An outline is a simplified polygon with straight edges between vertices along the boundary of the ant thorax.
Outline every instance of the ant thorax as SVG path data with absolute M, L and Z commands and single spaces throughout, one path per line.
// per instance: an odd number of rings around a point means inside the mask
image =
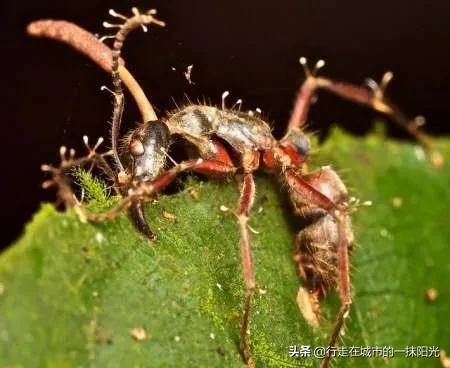
M 221 109 L 206 105 L 191 105 L 174 112 L 168 117 L 167 123 L 171 132 L 175 134 L 179 134 L 197 145 L 209 136 L 214 135 L 222 139 L 232 146 L 236 151 L 241 153 L 245 151 L 254 150 L 266 150 L 271 148 L 275 140 L 272 135 L 270 126 L 263 120 L 251 112 L 245 113 L 238 110 L 226 109 Z

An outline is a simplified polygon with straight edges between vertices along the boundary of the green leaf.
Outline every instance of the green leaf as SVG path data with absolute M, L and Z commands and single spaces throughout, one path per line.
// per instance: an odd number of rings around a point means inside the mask
M 125 215 L 112 222 L 97 224 L 81 224 L 73 212 L 59 213 L 50 205 L 43 205 L 27 228 L 21 239 L 0 256 L 0 367 L 243 367 L 238 347 L 243 297 L 243 283 L 240 266 L 238 225 L 231 212 L 221 212 L 220 205 L 235 209 L 239 193 L 235 181 L 202 183 L 191 180 L 179 194 L 161 197 L 158 203 L 148 206 L 147 215 L 160 240 L 154 245 L 138 235 Z M 353 305 L 343 342 L 344 346 L 391 346 L 396 349 L 427 345 L 450 351 L 450 311 L 449 254 L 450 226 L 448 213 L 450 173 L 448 165 L 439 170 L 431 167 L 417 146 L 387 140 L 378 134 L 361 139 L 352 138 L 336 130 L 312 160 L 315 165 L 332 164 L 338 171 L 355 197 L 373 202 L 373 206 L 359 209 L 352 217 L 358 243 L 352 257 Z M 339 305 L 337 294 L 332 293 L 320 303 L 325 322 L 315 331 L 303 321 L 296 302 L 296 296 L 300 283 L 292 259 L 293 237 L 302 222 L 291 214 L 284 188 L 269 176 L 259 175 L 257 179 L 257 197 L 250 224 L 259 234 L 251 234 L 258 287 L 253 304 L 250 326 L 250 344 L 257 367 L 282 367 L 317 366 L 315 358 L 293 359 L 288 355 L 289 345 L 324 346 Z M 438 358 L 406 358 L 399 352 L 394 358 L 339 358 L 338 367 L 439 367 Z M 450 162 L 450 140 L 434 141 Z M 129 332 L 134 328 L 144 328 L 147 339 L 136 341 Z M 435 301 L 427 301 L 425 295 L 431 287 L 439 293 Z M 175 215 L 175 221 L 163 216 L 164 211 Z M 192 194 L 192 189 L 198 193 L 198 200 Z M 95 190 L 92 198 L 100 197 Z

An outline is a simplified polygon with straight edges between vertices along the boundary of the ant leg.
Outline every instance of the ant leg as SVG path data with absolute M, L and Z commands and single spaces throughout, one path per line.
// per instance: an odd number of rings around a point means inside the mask
M 96 167 L 102 170 L 108 177 L 111 181 L 115 182 L 115 174 L 108 164 L 105 158 L 112 155 L 112 150 L 104 153 L 99 153 L 96 151 L 103 141 L 103 138 L 99 138 L 96 144 L 90 148 L 87 136 L 83 136 L 83 140 L 88 151 L 87 155 L 79 158 L 75 158 L 75 150 L 73 149 L 68 150 L 65 146 L 60 146 L 60 164 L 57 168 L 50 165 L 42 165 L 41 170 L 50 173 L 52 177 L 41 185 L 45 189 L 54 186 L 57 188 L 58 197 L 59 201 L 63 202 L 66 207 L 73 207 L 78 205 L 79 203 L 72 190 L 69 182 L 66 177 L 66 173 L 75 167 L 81 167 L 90 164 L 91 168 Z
M 107 212 L 103 213 L 96 214 L 88 213 L 83 213 L 85 220 L 92 222 L 100 222 L 112 220 L 116 218 L 121 212 L 127 209 L 136 201 L 135 196 L 131 195 L 130 196 L 122 198 L 118 205 L 112 209 Z
M 231 175 L 236 172 L 236 167 L 227 164 L 219 160 L 213 159 L 207 160 L 197 159 L 195 160 L 188 160 L 180 163 L 174 166 L 152 182 L 146 183 L 142 183 L 142 191 L 143 195 L 148 196 L 158 192 L 162 190 L 176 178 L 179 173 L 187 171 L 192 171 L 214 177 L 222 177 Z
M 337 270 L 338 270 L 336 283 L 338 287 L 341 303 L 341 308 L 337 315 L 333 329 L 328 342 L 330 348 L 335 346 L 338 338 L 344 326 L 344 322 L 350 311 L 351 299 L 351 291 L 349 271 L 349 250 L 353 237 L 350 227 L 349 218 L 349 211 L 345 202 L 345 198 L 347 194 L 345 187 L 335 173 L 330 170 L 323 173 L 307 175 L 304 179 L 292 169 L 287 169 L 284 174 L 284 180 L 293 192 L 291 198 L 298 212 L 306 214 L 309 211 L 313 211 L 315 207 L 324 210 L 334 219 L 335 225 L 331 225 L 331 230 L 335 228 L 331 233 L 337 231 L 336 248 Z M 321 368 L 327 368 L 331 357 L 329 353 L 322 361 Z M 332 199 L 319 191 L 316 187 L 327 187 Z M 317 231 L 313 233 L 317 236 Z
M 146 196 L 150 196 L 162 190 L 175 179 L 177 175 L 181 172 L 189 170 L 215 177 L 220 177 L 227 176 L 235 172 L 235 168 L 220 161 L 216 160 L 207 160 L 205 161 L 201 160 L 196 160 L 188 161 L 178 164 L 151 183 L 146 185 Z M 129 208 L 129 214 L 138 231 L 140 232 L 152 241 L 156 240 L 156 237 L 150 229 L 146 220 L 145 217 L 142 206 L 142 201 L 134 201 Z
M 215 178 L 221 178 L 235 173 L 236 169 L 228 153 L 221 143 L 215 140 L 210 140 L 209 143 L 213 145 L 213 149 L 202 145 L 200 151 L 203 157 L 208 157 L 205 159 L 201 158 L 184 161 L 174 166 L 148 185 L 147 192 L 157 192 L 163 189 L 171 182 L 172 182 L 179 173 L 185 171 L 192 171 Z
M 251 303 L 255 287 L 255 281 L 250 243 L 250 238 L 248 228 L 248 224 L 249 214 L 253 206 L 255 194 L 255 185 L 253 176 L 253 172 L 247 172 L 244 177 L 239 203 L 239 208 L 237 214 L 241 237 L 241 255 L 242 267 L 245 285 L 245 291 L 243 315 L 241 330 L 241 339 L 240 348 L 246 363 L 249 368 L 254 367 L 248 343 L 248 328 Z
M 347 226 L 348 226 L 346 215 L 339 211 L 339 213 L 335 216 L 338 226 L 338 235 L 339 239 L 337 249 L 337 258 L 339 273 L 339 281 L 338 279 L 340 297 L 341 301 L 341 306 L 336 318 L 331 335 L 328 342 L 328 347 L 335 347 L 337 343 L 337 340 L 344 326 L 345 320 L 348 316 L 350 311 L 350 307 L 352 302 L 351 297 L 350 280 L 349 273 L 350 275 L 349 256 L 348 249 L 349 245 L 346 240 L 348 232 Z M 330 359 L 333 355 L 329 353 L 323 359 L 321 363 L 321 368 L 328 368 Z
M 250 212 L 253 205 L 255 193 L 255 187 L 253 173 L 250 169 L 244 177 L 239 203 L 239 208 L 237 214 L 241 237 L 241 253 L 242 267 L 245 284 L 245 294 L 243 318 L 241 330 L 241 340 L 240 347 L 244 358 L 249 368 L 253 367 L 247 339 L 249 317 L 252 297 L 255 286 L 253 267 L 250 245 L 250 238 L 247 224 Z M 183 162 L 170 169 L 164 174 L 154 181 L 146 186 L 145 190 L 146 196 L 161 190 L 171 182 L 180 172 L 189 170 L 205 174 L 214 177 L 221 177 L 235 174 L 236 170 L 231 161 L 225 149 L 222 150 L 216 155 L 216 159 L 204 160 L 191 160 Z M 252 153 L 249 157 L 250 165 L 258 165 L 255 155 Z M 217 141 L 216 145 L 223 148 Z
M 333 215 L 331 212 L 338 209 L 338 206 L 330 199 L 325 195 L 316 189 L 292 169 L 287 169 L 284 173 L 284 179 L 290 188 L 301 195 L 304 199 L 316 206 L 328 211 Z
M 131 188 L 127 194 L 116 207 L 105 213 L 97 214 L 84 214 L 84 218 L 88 221 L 97 222 L 112 220 L 118 216 L 123 211 L 128 209 L 135 225 L 146 237 L 152 240 L 156 238 L 149 228 L 145 219 L 142 209 L 142 205 L 146 202 L 154 198 L 155 195 L 162 190 L 176 178 L 179 173 L 187 171 L 193 171 L 208 174 L 215 176 L 227 176 L 235 173 L 236 168 L 225 164 L 217 160 L 206 160 L 198 159 L 185 161 L 180 163 L 168 170 L 158 178 L 151 182 L 141 182 L 137 184 L 135 188 Z
M 433 165 L 439 167 L 443 165 L 443 157 L 439 152 L 435 151 L 428 136 L 418 128 L 423 125 L 424 119 L 420 117 L 410 120 L 394 105 L 388 100 L 384 96 L 386 88 L 393 77 L 393 72 L 386 72 L 383 76 L 379 84 L 370 79 L 365 86 L 359 86 L 343 82 L 337 82 L 327 78 L 317 77 L 316 73 L 325 63 L 321 60 L 318 61 L 315 68 L 311 71 L 308 66 L 305 58 L 301 58 L 300 61 L 304 68 L 307 76 L 298 93 L 293 111 L 288 126 L 288 132 L 294 129 L 300 129 L 306 122 L 312 98 L 318 89 L 323 89 L 333 93 L 343 98 L 372 108 L 375 110 L 388 116 L 397 124 L 415 138 L 427 152 Z
M 176 165 L 152 182 L 148 183 L 141 183 L 142 187 L 141 192 L 146 191 L 145 195 L 142 193 L 139 195 L 149 198 L 166 187 L 169 183 L 173 181 L 180 172 L 189 170 L 204 174 L 210 177 L 222 177 L 234 174 L 236 170 L 231 159 L 223 146 L 219 142 L 211 141 L 214 148 L 210 155 L 213 158 L 206 160 L 194 160 L 186 161 Z M 131 219 L 138 231 L 150 240 L 155 241 L 156 237 L 151 230 L 146 220 L 142 205 L 145 198 L 134 200 L 130 206 L 128 211 Z M 132 191 L 130 192 L 136 194 L 140 190 Z

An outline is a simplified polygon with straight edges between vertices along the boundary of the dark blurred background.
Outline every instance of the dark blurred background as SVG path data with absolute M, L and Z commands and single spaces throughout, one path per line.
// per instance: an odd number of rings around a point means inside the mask
M 82 149 L 81 138 L 85 133 L 94 139 L 99 136 L 108 136 L 108 120 L 111 115 L 111 95 L 99 90 L 102 84 L 110 86 L 110 77 L 91 62 L 65 45 L 52 41 L 27 37 L 24 30 L 28 22 L 41 18 L 58 18 L 72 21 L 95 33 L 106 34 L 101 22 L 110 18 L 107 14 L 109 7 L 128 15 L 131 5 L 141 9 L 158 8 L 159 16 L 169 24 L 165 29 L 152 28 L 150 33 L 135 32 L 126 44 L 125 57 L 129 68 L 144 88 L 161 114 L 184 100 L 184 93 L 193 99 L 206 97 L 218 104 L 223 90 L 231 90 L 230 102 L 242 97 L 246 109 L 261 108 L 280 136 L 289 116 L 295 92 L 304 76 L 298 62 L 299 56 L 305 56 L 314 61 L 321 57 L 327 61 L 323 75 L 360 84 L 367 77 L 379 78 L 387 69 L 395 71 L 395 77 L 388 91 L 389 96 L 411 116 L 422 114 L 427 118 L 426 131 L 436 135 L 449 134 L 450 96 L 450 22 L 448 1 L 332 1 L 322 0 L 272 1 L 251 0 L 239 1 L 181 0 L 123 1 L 42 0 L 37 2 L 4 0 L 1 4 L 2 87 L 0 91 L 1 116 L 2 199 L 0 249 L 19 236 L 24 226 L 42 201 L 54 200 L 54 192 L 40 189 L 43 176 L 39 168 L 42 163 L 56 163 L 58 147 L 62 144 Z M 366 134 L 379 114 L 326 94 L 321 94 L 311 114 L 310 125 L 324 137 L 331 124 L 338 123 L 353 134 Z M 129 98 L 123 128 L 132 126 L 139 116 Z M 182 74 L 189 64 L 194 64 L 192 76 L 195 85 L 189 85 Z M 389 134 L 397 138 L 408 139 L 404 132 L 389 124 Z

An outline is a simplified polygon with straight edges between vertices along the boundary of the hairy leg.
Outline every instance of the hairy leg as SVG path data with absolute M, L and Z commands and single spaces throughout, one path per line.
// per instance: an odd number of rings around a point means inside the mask
M 255 192 L 255 185 L 252 171 L 244 175 L 239 202 L 239 206 L 237 215 L 240 232 L 241 254 L 242 269 L 244 278 L 245 288 L 243 315 L 241 330 L 241 340 L 240 347 L 245 361 L 248 367 L 254 367 L 248 343 L 248 327 L 252 298 L 255 287 L 255 281 L 252 256 L 251 252 L 250 237 L 248 226 L 248 219 L 254 202 Z
M 303 229 L 304 239 L 323 243 L 324 247 L 316 247 L 310 258 L 312 263 L 309 263 L 315 276 L 321 280 L 321 288 L 338 287 L 341 303 L 341 308 L 337 315 L 328 343 L 329 348 L 336 346 L 338 338 L 344 326 L 344 322 L 349 313 L 351 302 L 350 268 L 349 252 L 353 238 L 349 218 L 349 211 L 347 207 L 347 190 L 335 172 L 329 169 L 302 177 L 292 169 L 287 169 L 284 173 L 284 179 L 292 192 L 291 197 L 297 212 L 313 222 L 309 227 L 314 229 Z M 321 368 L 328 368 L 331 356 L 327 355 L 322 361 Z M 315 299 L 310 302 L 310 310 L 315 310 Z M 316 322 L 316 316 L 312 315 L 310 320 Z M 336 264 L 330 260 L 336 255 Z M 325 196 L 318 188 L 327 192 Z
M 106 160 L 106 157 L 112 156 L 112 150 L 104 153 L 98 153 L 97 150 L 103 141 L 103 138 L 99 138 L 96 144 L 92 148 L 89 144 L 87 136 L 83 136 L 83 140 L 88 152 L 86 156 L 75 158 L 75 150 L 73 149 L 68 150 L 65 146 L 60 146 L 60 165 L 57 167 L 45 164 L 41 166 L 42 171 L 51 173 L 51 179 L 44 181 L 42 185 L 44 189 L 56 186 L 58 194 L 58 201 L 62 202 L 67 207 L 72 207 L 77 206 L 79 202 L 73 192 L 69 181 L 67 178 L 67 173 L 77 167 L 89 166 L 90 170 L 95 167 L 102 171 L 114 185 L 115 190 L 117 191 L 117 185 L 115 173 L 111 168 Z
M 305 70 L 307 78 L 300 88 L 296 100 L 294 107 L 288 126 L 288 132 L 294 129 L 300 129 L 306 124 L 312 99 L 317 90 L 323 89 L 335 94 L 343 98 L 372 108 L 377 111 L 386 115 L 393 121 L 415 138 L 427 152 L 433 165 L 439 167 L 443 165 L 443 158 L 441 154 L 435 150 L 428 136 L 419 128 L 423 123 L 423 117 L 408 120 L 401 110 L 384 97 L 386 88 L 393 77 L 393 72 L 386 72 L 383 76 L 379 84 L 372 80 L 368 80 L 367 86 L 359 86 L 343 82 L 337 82 L 327 78 L 317 77 L 316 73 L 325 63 L 320 59 L 312 72 L 308 66 L 305 58 L 301 58 L 300 61 Z

